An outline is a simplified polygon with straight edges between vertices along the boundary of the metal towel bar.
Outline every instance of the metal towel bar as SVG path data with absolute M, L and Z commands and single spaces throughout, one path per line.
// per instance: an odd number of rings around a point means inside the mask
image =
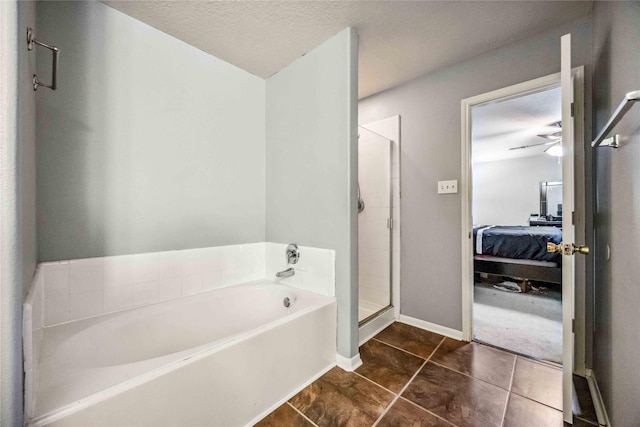
M 606 138 L 628 110 L 632 107 L 635 102 L 640 101 L 640 90 L 636 91 L 628 92 L 622 101 L 616 109 L 605 126 L 591 144 L 592 147 L 597 147 L 601 146 L 605 147 L 618 148 L 620 136 L 616 135 Z
M 58 62 L 59 50 L 57 47 L 48 45 L 35 39 L 32 28 L 28 27 L 27 30 L 27 45 L 29 51 L 33 50 L 34 45 L 38 45 L 46 48 L 52 51 L 52 56 L 53 60 L 52 65 L 52 76 L 51 85 L 47 85 L 40 82 L 36 74 L 33 75 L 33 87 L 35 92 L 40 86 L 56 90 L 57 86 L 57 74 Z

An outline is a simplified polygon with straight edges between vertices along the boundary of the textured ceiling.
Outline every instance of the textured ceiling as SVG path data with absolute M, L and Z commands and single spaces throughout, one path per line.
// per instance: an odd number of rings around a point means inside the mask
M 363 98 L 428 73 L 590 13 L 593 1 L 537 1 L 533 2 L 477 1 L 464 2 L 450 1 L 104 1 L 110 6 L 236 66 L 263 78 L 269 77 L 347 26 L 356 27 L 360 36 L 359 55 L 359 97 Z
M 539 155 L 544 153 L 548 146 L 539 146 L 514 150 L 508 148 L 552 142 L 537 135 L 550 135 L 562 130 L 551 124 L 561 121 L 561 89 L 557 87 L 535 93 L 473 107 L 472 112 L 472 154 L 474 162 L 481 162 Z

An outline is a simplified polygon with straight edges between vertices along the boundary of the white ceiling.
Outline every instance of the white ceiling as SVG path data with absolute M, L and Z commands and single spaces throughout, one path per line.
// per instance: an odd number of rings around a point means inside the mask
M 108 5 L 238 67 L 263 78 L 267 78 L 349 25 L 355 27 L 360 35 L 359 54 L 359 98 L 379 92 L 433 71 L 464 60 L 592 12 L 593 1 L 533 1 L 529 2 L 479 1 L 203 1 L 155 1 L 103 1 Z
M 549 147 L 544 145 L 516 150 L 509 150 L 509 148 L 551 142 L 538 136 L 551 134 L 557 132 L 561 129 L 551 124 L 561 121 L 561 89 L 557 87 L 532 94 L 477 106 L 472 108 L 472 154 L 473 162 L 482 162 L 540 155 Z

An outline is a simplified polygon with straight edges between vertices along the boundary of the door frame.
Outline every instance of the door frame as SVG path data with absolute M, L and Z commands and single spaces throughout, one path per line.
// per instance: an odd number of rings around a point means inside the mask
M 359 345 L 362 345 L 393 322 L 398 320 L 400 316 L 401 246 L 402 233 L 400 217 L 401 213 L 400 197 L 401 193 L 401 181 L 400 177 L 401 165 L 401 115 L 396 115 L 364 124 L 358 125 L 391 141 L 391 204 L 392 208 L 390 213 L 392 222 L 390 254 L 391 269 L 390 273 L 391 295 L 391 307 L 387 309 L 374 318 L 365 323 L 359 325 Z
M 390 261 L 391 269 L 390 273 L 391 291 L 391 304 L 393 308 L 394 319 L 398 319 L 400 315 L 400 309 L 401 301 L 400 297 L 401 269 L 401 243 L 402 239 L 401 214 L 401 141 L 401 115 L 395 115 L 386 118 L 360 125 L 370 131 L 378 134 L 391 141 L 391 192 L 390 196 L 391 208 L 390 216 L 391 222 L 391 257 Z
M 501 99 L 511 98 L 537 92 L 546 88 L 560 87 L 560 72 L 495 90 L 461 100 L 461 176 L 460 189 L 462 201 L 461 216 L 462 319 L 462 336 L 464 341 L 471 341 L 473 336 L 474 271 L 473 266 L 472 213 L 472 204 L 471 119 L 471 111 L 472 107 Z M 585 231 L 584 210 L 585 212 L 584 187 L 585 156 L 584 150 L 584 66 L 572 68 L 572 76 L 574 87 L 574 137 L 576 142 L 574 149 L 574 176 L 576 221 L 575 225 L 576 241 L 584 241 Z M 576 265 L 576 289 L 575 324 L 574 369 L 576 373 L 584 375 L 585 367 L 586 342 L 585 337 L 585 312 L 584 297 L 586 290 L 585 271 L 578 272 L 578 267 L 584 270 L 584 262 Z

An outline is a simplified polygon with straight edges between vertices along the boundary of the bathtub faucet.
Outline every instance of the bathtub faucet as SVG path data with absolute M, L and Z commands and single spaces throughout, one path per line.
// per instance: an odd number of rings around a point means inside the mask
M 294 276 L 295 272 L 294 268 L 289 268 L 287 269 L 276 273 L 276 277 L 281 278 Z

